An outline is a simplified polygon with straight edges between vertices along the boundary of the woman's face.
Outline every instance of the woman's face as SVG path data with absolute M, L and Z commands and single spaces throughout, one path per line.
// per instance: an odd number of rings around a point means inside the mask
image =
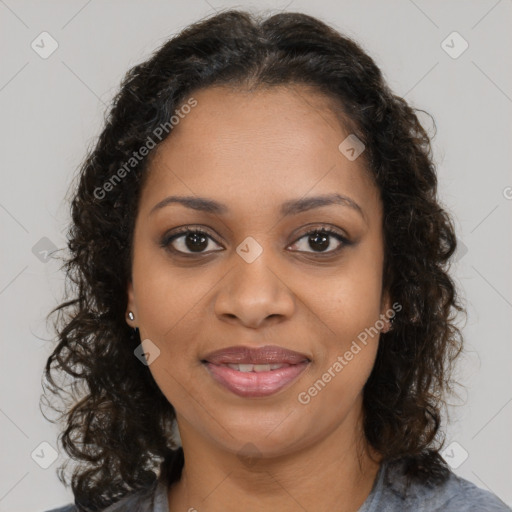
M 220 88 L 203 89 L 193 96 L 198 102 L 159 147 L 142 194 L 135 226 L 132 280 L 128 287 L 129 307 L 136 319 L 128 324 L 139 327 L 144 348 L 149 355 L 149 370 L 176 412 L 182 441 L 196 437 L 215 444 L 217 448 L 237 453 L 250 442 L 264 456 L 277 456 L 305 447 L 334 433 L 353 437 L 361 420 L 362 390 L 374 364 L 378 342 L 374 327 L 382 328 L 382 316 L 390 307 L 382 291 L 383 251 L 382 212 L 378 191 L 364 170 L 362 159 L 338 148 L 348 135 L 328 107 L 325 99 L 305 88 L 283 88 L 247 93 Z M 248 348 L 277 347 L 297 353 L 289 357 L 273 349 L 253 357 L 247 352 L 230 351 L 218 360 L 210 354 L 220 350 L 239 346 Z M 332 203 L 312 200 L 337 194 L 343 199 Z M 195 200 L 188 205 L 165 200 L 171 196 Z M 209 209 L 200 208 L 199 198 L 219 206 Z M 186 227 L 204 232 L 197 235 L 176 230 Z M 276 366 L 248 366 L 251 362 Z M 321 232 L 327 228 L 335 234 Z

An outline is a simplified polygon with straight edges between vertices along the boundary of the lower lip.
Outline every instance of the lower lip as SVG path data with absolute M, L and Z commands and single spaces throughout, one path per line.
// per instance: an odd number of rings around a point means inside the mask
M 261 372 L 243 372 L 232 369 L 224 365 L 215 365 L 206 361 L 205 365 L 214 379 L 233 393 L 243 397 L 263 397 L 271 395 L 277 392 L 295 380 L 307 367 L 310 362 L 306 361 L 305 362 L 293 365 L 280 369 Z

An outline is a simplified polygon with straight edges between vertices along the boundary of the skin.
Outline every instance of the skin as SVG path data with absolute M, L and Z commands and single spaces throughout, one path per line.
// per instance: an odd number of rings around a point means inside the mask
M 181 480 L 168 489 L 169 511 L 207 511 L 262 510 L 299 511 L 358 510 L 370 492 L 379 467 L 378 457 L 366 444 L 362 430 L 362 389 L 374 365 L 378 342 L 378 334 L 307 404 L 301 404 L 297 396 L 312 386 L 350 347 L 353 340 L 391 307 L 382 287 L 383 256 L 382 207 L 379 192 L 367 174 L 362 157 L 350 162 L 337 147 L 349 134 L 330 109 L 328 99 L 308 88 L 295 86 L 248 92 L 218 87 L 200 90 L 193 96 L 199 102 L 158 148 L 141 195 L 135 227 L 132 278 L 128 286 L 128 309 L 136 318 L 128 324 L 139 328 L 141 340 L 150 339 L 161 352 L 149 366 L 152 376 L 175 409 L 186 461 Z M 307 355 L 312 360 L 305 372 L 294 382 L 271 397 L 241 398 L 215 382 L 200 361 L 209 352 L 234 345 L 258 346 L 279 345 Z M 283 217 L 278 208 L 285 201 L 335 192 L 350 197 L 365 213 L 340 204 L 329 205 Z M 187 254 L 175 254 L 159 244 L 163 236 L 181 226 L 199 227 L 211 236 L 200 257 L 185 245 L 186 234 L 168 245 Z M 154 206 L 169 195 L 202 196 L 225 204 L 230 211 L 222 214 L 204 213 L 173 203 L 150 213 Z M 304 235 L 313 228 L 330 227 L 353 243 L 344 245 L 331 236 L 326 258 Z M 249 264 L 235 250 L 247 236 L 254 237 L 264 252 Z

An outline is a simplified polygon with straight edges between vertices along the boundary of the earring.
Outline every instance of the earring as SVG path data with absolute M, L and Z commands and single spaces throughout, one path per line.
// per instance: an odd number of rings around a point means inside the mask
M 133 312 L 131 311 L 129 311 L 128 314 L 128 318 L 133 321 L 135 317 L 134 316 Z

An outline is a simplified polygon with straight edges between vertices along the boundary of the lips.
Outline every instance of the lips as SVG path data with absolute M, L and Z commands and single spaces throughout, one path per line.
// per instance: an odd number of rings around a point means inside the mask
M 204 357 L 204 361 L 217 365 L 224 364 L 250 364 L 254 365 L 277 364 L 286 364 L 290 365 L 297 364 L 310 360 L 306 355 L 277 346 L 269 346 L 271 345 L 258 348 L 253 348 L 242 346 L 233 346 L 213 352 Z
M 202 361 L 211 376 L 218 383 L 236 395 L 244 397 L 262 397 L 271 395 L 282 389 L 299 377 L 309 365 L 310 360 L 306 355 L 276 346 L 266 346 L 254 349 L 249 347 L 235 346 L 209 353 Z

